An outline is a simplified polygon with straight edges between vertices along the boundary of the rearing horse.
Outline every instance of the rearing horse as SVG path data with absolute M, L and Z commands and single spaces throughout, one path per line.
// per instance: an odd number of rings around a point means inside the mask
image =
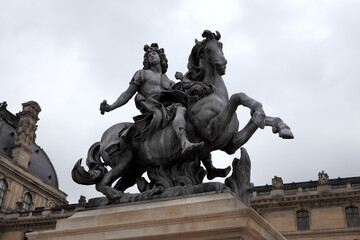
M 274 133 L 279 133 L 279 137 L 290 139 L 293 135 L 289 127 L 279 118 L 270 117 L 265 115 L 261 104 L 243 93 L 234 94 L 229 98 L 225 84 L 221 76 L 225 74 L 227 61 L 224 56 L 219 32 L 213 33 L 206 29 L 201 36 L 205 39 L 201 41 L 195 40 L 196 44 L 193 48 L 189 57 L 188 72 L 182 82 L 194 83 L 195 91 L 202 91 L 200 86 L 198 90 L 196 82 L 215 87 L 213 92 L 203 95 L 197 101 L 191 102 L 187 107 L 187 123 L 189 139 L 195 142 L 204 141 L 204 147 L 196 153 L 196 159 L 206 159 L 213 150 L 222 150 L 231 155 L 248 141 L 258 128 L 262 129 L 266 126 L 271 126 Z M 90 147 L 87 160 L 90 171 L 86 172 L 81 166 L 81 159 L 76 164 L 72 173 L 73 179 L 79 184 L 96 184 L 96 189 L 104 194 L 109 198 L 118 198 L 122 196 L 124 190 L 134 184 L 148 168 L 170 166 L 184 160 L 181 150 L 180 143 L 172 127 L 168 126 L 156 132 L 138 144 L 131 142 L 124 141 L 131 123 L 119 123 L 105 131 L 100 142 L 95 143 Z M 239 105 L 247 106 L 251 111 L 251 118 L 244 128 L 238 131 L 239 124 L 236 114 L 236 110 Z M 103 165 L 109 165 L 112 169 L 108 172 Z M 120 178 L 119 182 L 112 188 L 112 183 Z
M 196 129 L 200 129 L 199 133 L 203 139 L 207 140 L 211 143 L 207 150 L 215 150 L 220 149 L 230 154 L 232 154 L 239 149 L 242 145 L 246 143 L 258 128 L 262 129 L 266 126 L 271 126 L 274 133 L 279 133 L 280 137 L 287 139 L 293 138 L 290 128 L 279 118 L 266 116 L 262 108 L 262 104 L 242 93 L 233 94 L 229 100 L 227 89 L 221 76 L 225 74 L 227 61 L 224 56 L 222 49 L 222 44 L 219 40 L 221 36 L 219 32 L 213 33 L 207 30 L 201 35 L 206 39 L 201 42 L 196 40 L 196 44 L 193 48 L 189 59 L 187 76 L 190 80 L 206 82 L 215 86 L 215 92 L 201 99 L 188 108 L 188 115 Z M 245 106 L 251 109 L 252 117 L 246 126 L 240 131 L 238 131 L 238 122 L 236 114 L 236 110 L 239 105 Z

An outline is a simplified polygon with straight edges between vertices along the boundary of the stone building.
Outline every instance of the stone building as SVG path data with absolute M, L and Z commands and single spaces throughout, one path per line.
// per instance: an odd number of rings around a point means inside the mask
M 360 177 L 342 178 L 330 179 L 326 172 L 319 172 L 317 181 L 299 182 L 288 183 L 284 184 L 281 178 L 275 176 L 272 180 L 272 185 L 258 186 L 251 189 L 251 199 L 250 203 L 253 208 L 287 239 L 312 240 L 310 239 L 345 240 L 360 240 L 360 222 L 359 218 L 360 198 Z
M 70 217 L 77 211 L 92 208 L 90 200 L 87 204 L 84 197 L 81 197 L 78 204 L 68 204 L 66 200 L 67 195 L 58 188 L 58 181 L 55 169 L 45 151 L 36 144 L 35 139 L 36 126 L 41 108 L 36 102 L 31 101 L 23 104 L 23 110 L 15 116 L 6 109 L 6 103 L 0 103 L 0 240 L 26 240 L 25 233 L 36 231 L 55 229 L 56 220 Z M 295 239 L 308 240 L 312 239 L 347 240 L 360 240 L 360 222 L 359 218 L 360 198 L 360 177 L 329 179 L 328 175 L 323 171 L 319 173 L 317 181 L 284 183 L 280 177 L 273 177 L 271 185 L 253 187 L 250 191 L 251 206 L 277 230 L 287 239 Z
M 45 209 L 50 209 L 58 205 L 62 205 L 67 204 L 67 195 L 58 188 L 58 180 L 56 172 L 49 158 L 43 149 L 35 143 L 38 116 L 41 109 L 37 102 L 32 101 L 22 104 L 23 108 L 21 112 L 15 115 L 8 111 L 6 102 L 0 103 L 0 239 L 24 239 L 25 232 L 43 228 L 55 223 L 55 217 L 36 221 L 26 218 L 30 212 L 40 213 Z

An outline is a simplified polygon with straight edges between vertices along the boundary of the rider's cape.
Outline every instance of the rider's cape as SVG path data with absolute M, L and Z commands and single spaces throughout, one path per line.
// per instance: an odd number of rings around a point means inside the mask
M 190 81 L 181 81 L 173 86 L 171 90 L 166 90 L 145 99 L 140 93 L 135 98 L 135 104 L 142 114 L 134 117 L 134 123 L 127 133 L 125 139 L 129 141 L 141 142 L 158 130 L 167 126 L 174 118 L 178 107 L 183 107 L 187 108 L 199 99 L 213 92 L 215 87 L 209 83 Z

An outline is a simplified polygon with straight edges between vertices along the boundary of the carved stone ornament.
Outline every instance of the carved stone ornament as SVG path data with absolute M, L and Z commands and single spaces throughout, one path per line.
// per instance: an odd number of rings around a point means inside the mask
M 277 188 L 278 189 L 283 187 L 283 181 L 281 177 L 274 176 L 274 178 L 272 180 L 272 184 L 273 188 Z
M 16 210 L 18 211 L 22 211 L 23 209 L 23 202 L 16 202 Z
M 6 109 L 8 105 L 6 101 L 5 101 L 1 103 L 0 104 L 0 108 Z
M 214 166 L 211 157 L 211 152 L 217 150 L 232 154 L 242 147 L 257 130 L 268 126 L 283 139 L 292 139 L 293 135 L 288 125 L 279 118 L 265 115 L 262 104 L 243 93 L 236 93 L 229 97 L 223 78 L 227 63 L 223 53 L 220 33 L 204 30 L 201 41 L 196 40 L 188 59 L 188 70 L 187 74 L 177 73 L 176 78 L 181 80 L 175 84 L 166 74 L 168 63 L 164 50 L 155 43 L 144 46 L 143 68 L 137 71 L 131 80 L 128 89 L 111 105 L 105 99 L 100 105 L 100 113 L 104 114 L 124 105 L 135 95 L 136 107 L 141 111 L 141 115 L 134 117 L 134 123 L 121 122 L 112 126 L 103 133 L 101 140 L 90 147 L 86 161 L 88 172 L 81 165 L 81 158 L 75 165 L 72 172 L 72 177 L 75 182 L 86 185 L 96 185 L 96 189 L 105 195 L 109 202 L 115 203 L 176 196 L 214 191 L 222 191 L 230 189 L 246 202 L 250 180 L 250 161 L 244 148 L 242 152 L 242 157 L 233 161 L 233 175 L 226 180 L 226 184 L 212 183 L 202 183 L 205 176 L 209 179 L 227 176 L 231 168 L 219 169 Z M 248 123 L 240 131 L 236 111 L 240 105 L 249 108 L 251 113 Z M 124 194 L 125 190 L 136 183 L 140 194 Z M 150 181 L 142 177 L 145 172 L 148 176 Z M 109 166 L 113 170 L 109 171 L 105 166 Z M 103 203 L 107 201 L 98 200 Z
M 56 204 L 55 205 L 54 199 L 48 199 L 45 204 L 45 207 L 49 209 L 49 208 L 53 208 Z
M 82 195 L 81 195 L 78 201 L 79 205 L 83 207 L 86 205 L 86 197 Z
M 322 171 L 318 173 L 318 181 L 319 185 L 324 185 L 329 183 L 329 178 L 328 174 L 323 171 Z

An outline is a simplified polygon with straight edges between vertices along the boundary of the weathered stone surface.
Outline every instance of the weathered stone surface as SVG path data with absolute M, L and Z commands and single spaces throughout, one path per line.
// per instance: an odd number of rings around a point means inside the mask
M 67 219 L 59 220 L 54 231 L 36 232 L 27 234 L 28 240 L 39 240 L 43 239 L 52 240 L 57 240 L 64 239 L 68 240 L 117 239 L 207 239 L 241 239 L 245 240 L 252 239 L 262 240 L 285 239 L 278 233 L 251 208 L 246 207 L 241 201 L 230 193 L 217 193 L 215 194 L 200 195 L 187 198 L 179 198 L 170 200 L 152 201 L 144 203 L 129 204 L 122 206 L 108 206 L 92 210 L 87 210 L 76 213 L 71 217 Z
M 95 208 L 112 204 L 121 204 L 133 202 L 137 202 L 153 200 L 160 199 L 169 200 L 178 197 L 190 197 L 195 195 L 204 194 L 215 193 L 230 192 L 232 191 L 229 187 L 224 184 L 217 182 L 209 182 L 201 184 L 194 186 L 190 185 L 182 187 L 179 186 L 166 189 L 161 191 L 157 190 L 151 190 L 141 193 L 125 193 L 122 198 L 112 201 L 108 200 L 106 197 L 102 197 L 90 199 L 88 203 L 86 204 L 86 208 Z

